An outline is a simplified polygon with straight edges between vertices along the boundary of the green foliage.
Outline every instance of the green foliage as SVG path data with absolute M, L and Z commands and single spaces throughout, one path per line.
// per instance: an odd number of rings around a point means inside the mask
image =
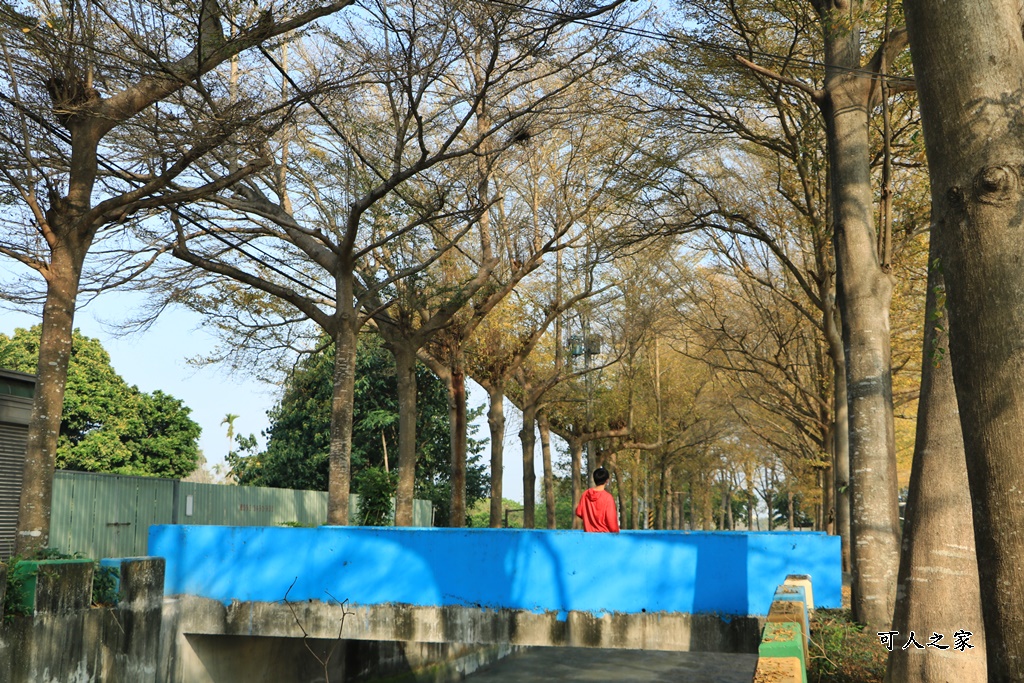
M 469 508 L 469 527 L 485 528 L 489 526 L 490 514 L 490 498 L 481 498 L 474 502 L 473 506 Z M 501 507 L 504 521 L 504 513 L 508 512 L 508 528 L 522 528 L 523 517 L 522 512 L 523 504 L 513 500 L 503 498 Z
M 202 428 L 189 417 L 191 411 L 180 400 L 158 390 L 149 395 L 126 383 L 110 365 L 110 358 L 98 340 L 86 337 L 76 330 L 73 335 L 66 390 L 56 457 L 57 467 L 63 469 L 175 478 L 184 477 L 196 469 L 198 460 L 198 439 Z M 0 367 L 35 373 L 38 354 L 40 326 L 29 329 L 18 328 L 11 337 L 0 333 Z
M 242 454 L 248 444 L 235 437 L 241 450 L 228 455 L 228 463 L 239 484 L 317 490 L 327 490 L 334 356 L 333 345 L 301 360 L 285 384 L 281 400 L 268 414 L 270 421 L 266 451 Z M 357 352 L 351 464 L 354 483 L 365 468 L 383 468 L 385 447 L 393 469 L 398 448 L 398 402 L 394 360 L 375 335 L 361 335 Z M 417 365 L 417 448 L 416 497 L 433 501 L 436 525 L 447 526 L 450 495 L 450 444 L 447 390 L 443 382 L 422 365 Z M 486 469 L 480 462 L 481 443 L 470 438 L 467 473 L 467 506 L 487 493 Z
M 10 559 L 6 564 L 6 585 L 3 606 L 4 621 L 8 623 L 16 616 L 27 616 L 31 614 L 31 610 L 20 603 L 19 597 L 23 591 L 26 579 L 25 575 L 15 570 L 21 559 L 16 557 Z
M 773 498 L 773 523 L 776 528 L 784 527 L 788 524 L 789 510 L 789 501 L 785 492 L 777 492 Z M 793 501 L 793 515 L 795 528 L 811 527 L 814 523 L 813 518 L 805 511 L 802 496 L 798 494 L 794 494 L 792 499 Z
M 100 605 L 111 606 L 117 604 L 119 597 L 118 593 L 120 573 L 118 567 L 100 566 L 98 562 L 94 571 L 92 594 L 92 601 L 93 605 Z
M 809 661 L 808 681 L 823 683 L 879 683 L 883 680 L 888 656 L 888 652 L 875 634 L 865 632 L 863 626 L 854 622 L 848 610 L 826 610 L 818 609 L 815 614 L 811 629 L 811 646 L 809 650 Z
M 4 594 L 3 611 L 5 622 L 10 622 L 14 616 L 30 616 L 32 609 L 19 602 L 29 575 L 17 570 L 19 564 L 26 561 L 75 559 L 85 559 L 81 553 L 66 553 L 54 548 L 43 548 L 28 556 L 10 558 L 6 564 L 6 589 Z M 118 568 L 101 566 L 98 560 L 94 565 L 91 601 L 94 606 L 110 606 L 117 604 L 120 572 Z
M 386 472 L 383 468 L 375 467 L 365 467 L 353 479 L 354 489 L 360 495 L 359 518 L 359 524 L 367 526 L 383 526 L 388 525 L 393 511 L 392 501 L 397 489 L 397 471 Z
M 575 513 L 571 497 L 571 481 L 568 477 L 564 478 L 555 477 L 555 513 L 557 529 L 571 529 Z M 502 525 L 507 519 L 507 528 L 522 529 L 524 520 L 523 502 L 502 498 Z M 488 527 L 490 520 L 490 499 L 483 498 L 475 502 L 469 513 L 469 526 L 480 528 Z M 542 502 L 535 506 L 535 528 L 546 528 L 546 504 Z M 544 500 L 542 488 L 536 500 Z

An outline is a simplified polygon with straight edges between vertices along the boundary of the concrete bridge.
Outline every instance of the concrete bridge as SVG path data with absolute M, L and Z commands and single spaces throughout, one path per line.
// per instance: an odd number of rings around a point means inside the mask
M 14 612 L 0 615 L 0 680 L 160 683 L 247 683 L 457 680 L 518 650 L 541 645 L 523 654 L 557 680 L 572 680 L 580 661 L 596 663 L 601 680 L 641 681 L 632 667 L 662 681 L 657 670 L 687 675 L 705 652 L 745 652 L 746 665 L 727 666 L 714 654 L 713 669 L 748 673 L 757 654 L 806 662 L 796 629 L 806 634 L 806 624 L 779 624 L 791 630 L 787 651 L 767 655 L 757 633 L 769 609 L 785 622 L 804 621 L 773 593 L 788 574 L 812 574 L 815 604 L 827 607 L 840 605 L 839 539 L 811 533 L 720 533 L 638 532 L 609 535 L 540 531 L 429 529 L 196 527 L 153 527 L 149 557 L 103 560 L 120 567 L 120 597 L 116 604 L 91 608 L 95 576 L 92 560 L 50 560 L 15 564 Z M 517 675 L 529 672 L 523 656 L 507 660 Z M 0 565 L 0 595 L 5 585 L 5 565 Z M 718 672 L 698 680 L 725 681 Z
M 524 646 L 612 648 L 671 651 L 756 653 L 762 623 L 776 587 L 790 574 L 812 574 L 816 605 L 836 608 L 842 603 L 839 538 L 809 532 L 625 532 L 617 535 L 556 531 L 323 527 L 306 529 L 257 527 L 160 526 L 150 529 L 149 553 L 166 559 L 164 651 L 175 653 L 167 665 L 167 680 L 211 681 L 258 680 L 276 668 L 293 676 L 297 661 L 325 660 L 343 641 L 350 664 L 369 648 L 377 659 L 402 658 L 404 668 L 444 665 L 463 674 Z

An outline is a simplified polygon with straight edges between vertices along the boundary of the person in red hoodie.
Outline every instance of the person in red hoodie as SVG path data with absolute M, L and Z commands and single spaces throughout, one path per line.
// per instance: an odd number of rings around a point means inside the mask
M 616 533 L 620 531 L 615 501 L 611 494 L 605 490 L 609 477 L 608 471 L 601 466 L 592 473 L 595 486 L 584 492 L 576 509 L 576 515 L 583 520 L 584 532 L 611 532 Z

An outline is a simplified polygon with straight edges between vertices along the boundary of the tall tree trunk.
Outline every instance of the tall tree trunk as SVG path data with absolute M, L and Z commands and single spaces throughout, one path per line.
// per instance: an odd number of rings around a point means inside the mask
M 551 447 L 551 434 L 550 425 L 547 418 L 543 412 L 539 412 L 537 419 L 540 434 L 542 458 L 546 512 L 546 528 L 555 529 L 557 525 L 555 504 L 555 486 L 553 470 Z
M 413 507 L 417 453 L 417 406 L 416 351 L 410 345 L 399 342 L 387 344 L 395 359 L 397 381 L 399 416 L 399 441 L 398 482 L 396 491 L 395 526 L 413 526 Z
M 468 429 L 466 404 L 467 400 L 465 381 L 465 373 L 461 357 L 461 353 L 457 353 L 452 365 L 449 381 L 449 398 L 451 446 L 451 493 L 449 526 L 458 528 L 465 527 L 467 511 L 466 498 L 467 428 Z
M 535 462 L 536 424 L 536 404 L 526 403 L 523 408 L 523 426 L 520 434 L 522 450 L 523 466 L 524 525 L 527 530 L 535 528 L 536 485 Z M 529 390 L 524 385 L 524 392 Z
M 671 515 L 669 497 L 670 499 L 670 492 L 672 469 L 667 456 L 662 455 L 661 460 L 660 476 L 656 526 L 660 530 L 671 528 L 671 523 L 669 519 Z
M 792 489 L 787 486 L 787 530 L 792 531 L 794 528 L 794 499 Z
M 491 528 L 501 528 L 503 524 L 502 516 L 503 450 L 505 434 L 504 395 L 504 388 L 502 384 L 495 382 L 487 386 L 489 398 L 488 421 L 490 437 L 491 460 L 490 513 L 489 524 Z
M 724 498 L 725 512 L 725 519 L 726 529 L 730 530 L 734 529 L 734 524 L 732 506 L 732 489 L 731 484 L 727 487 Z
M 629 528 L 635 529 L 642 528 L 640 521 L 640 493 L 638 489 L 637 476 L 637 470 L 634 466 L 633 474 L 630 478 L 630 515 Z
M 56 449 L 59 435 L 69 360 L 71 354 L 73 325 L 78 290 L 86 249 L 61 242 L 53 248 L 42 321 L 35 393 L 31 411 L 23 473 L 23 486 L 21 491 L 15 554 L 24 557 L 49 545 L 52 491 Z
M 575 511 L 586 485 L 583 479 L 582 462 L 583 444 L 581 439 L 577 438 L 571 438 L 568 440 L 571 457 L 571 466 L 573 511 Z M 573 518 L 572 529 L 578 529 L 582 528 L 582 523 L 580 519 L 573 514 Z
M 833 306 L 827 306 L 824 312 L 823 320 L 829 347 L 829 353 L 833 366 L 833 430 L 832 449 L 833 453 L 834 509 L 836 532 L 841 537 L 841 550 L 843 571 L 852 572 L 851 559 L 851 523 L 849 431 L 846 362 L 841 330 L 837 317 L 837 309 Z
M 713 530 L 714 520 L 712 495 L 710 477 L 703 473 L 700 478 L 701 484 L 702 514 L 702 530 L 707 531 Z
M 1019 122 L 1024 106 L 1024 47 L 1019 0 L 949 0 L 940 7 L 917 0 L 906 0 L 905 9 L 920 101 L 933 198 L 941 204 L 941 219 L 934 228 L 947 289 L 950 355 L 967 460 L 987 648 L 988 678 L 994 681 L 1024 681 L 1024 576 L 1020 559 L 1024 552 L 1024 460 L 1021 456 L 1021 436 L 1024 432 L 1024 393 L 1021 342 L 1024 337 L 1024 187 L 1024 141 Z
M 926 305 L 921 384 L 915 449 L 906 508 L 897 596 L 892 629 L 905 635 L 911 632 L 942 633 L 950 637 L 969 623 L 974 649 L 961 652 L 894 648 L 890 654 L 886 681 L 890 683 L 924 683 L 928 681 L 955 680 L 959 683 L 982 683 L 987 680 L 981 601 L 966 461 L 946 337 L 936 329 L 947 313 L 938 301 L 946 296 L 936 241 L 932 239 Z
M 349 524 L 350 463 L 351 457 L 357 336 L 354 324 L 343 317 L 337 324 L 334 332 L 335 356 L 333 378 L 329 457 L 328 504 L 327 521 L 329 525 L 343 526 Z M 350 296 L 347 301 L 354 300 Z
M 753 467 L 749 466 L 745 466 L 744 476 L 746 483 L 747 515 L 747 530 L 751 532 L 755 528 L 757 500 L 755 492 L 754 481 L 753 477 L 754 473 Z
M 830 161 L 834 218 L 833 240 L 837 266 L 838 298 L 845 347 L 851 478 L 851 542 L 853 609 L 855 619 L 879 631 L 888 630 L 894 605 L 899 548 L 898 502 L 893 418 L 889 316 L 892 282 L 879 263 L 873 219 L 873 199 L 870 174 L 869 101 L 872 80 L 862 75 L 859 17 L 867 10 L 864 1 L 817 0 L 823 7 L 826 70 L 824 110 Z

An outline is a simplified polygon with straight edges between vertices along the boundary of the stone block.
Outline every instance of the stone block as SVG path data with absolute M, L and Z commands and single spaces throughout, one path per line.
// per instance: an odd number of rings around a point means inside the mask
M 119 601 L 127 601 L 133 604 L 133 609 L 144 609 L 148 607 L 159 607 L 162 603 L 164 591 L 165 569 L 165 558 L 159 557 L 139 556 L 141 557 L 107 558 L 100 561 L 101 567 L 111 567 L 117 569 L 116 590 Z
M 809 622 L 806 608 L 803 603 L 789 600 L 777 600 L 772 603 L 767 620 L 770 623 L 784 623 L 791 622 L 796 623 L 800 626 L 805 662 L 807 661 L 807 651 L 809 639 Z
M 765 624 L 758 650 L 759 657 L 797 657 L 801 662 L 802 668 L 806 669 L 806 661 L 805 646 L 800 625 L 794 622 L 769 622 Z
M 803 586 L 805 590 L 807 609 L 812 612 L 815 610 L 814 603 L 811 576 L 804 574 L 792 574 L 787 576 L 783 585 L 792 586 Z
M 759 657 L 752 683 L 806 683 L 806 671 L 802 666 L 800 659 L 796 657 Z
M 91 604 L 93 571 L 94 565 L 92 560 L 84 559 L 20 561 L 12 567 L 17 587 L 14 599 L 16 605 L 35 614 L 51 614 L 60 615 L 88 609 Z

